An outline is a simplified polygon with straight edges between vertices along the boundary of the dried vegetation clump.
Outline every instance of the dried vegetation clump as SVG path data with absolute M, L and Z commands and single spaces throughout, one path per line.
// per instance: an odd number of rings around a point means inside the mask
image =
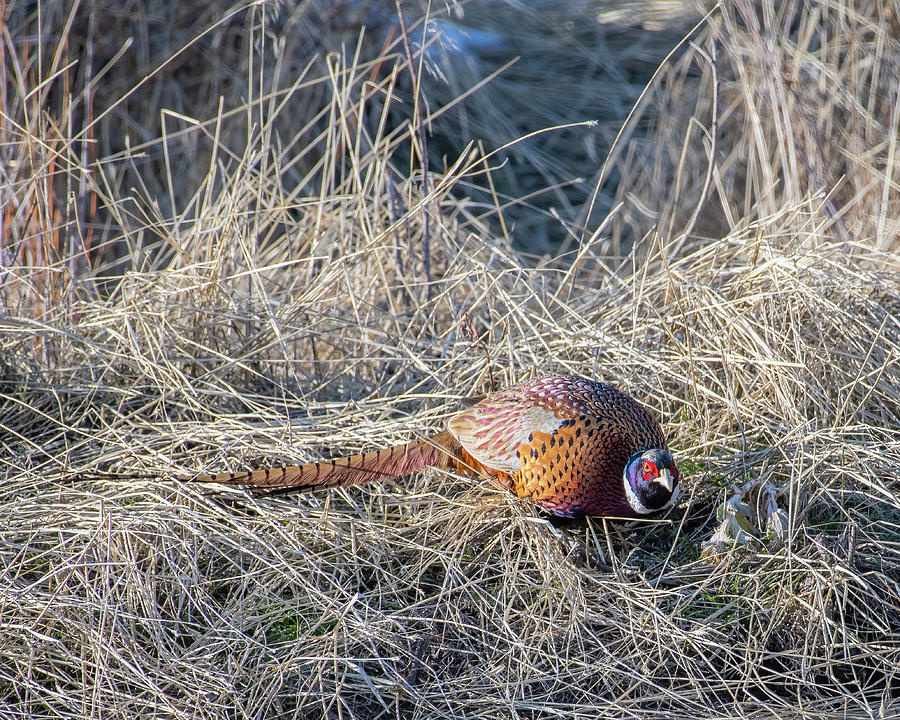
M 163 16 L 169 35 L 156 32 L 134 4 L 109 15 L 102 3 L 6 6 L 3 74 L 0 365 L 0 717 L 639 717 L 889 717 L 897 713 L 900 656 L 900 260 L 897 140 L 900 12 L 896 2 L 835 2 L 734 3 L 715 10 L 664 63 L 626 121 L 581 210 L 558 254 L 524 260 L 511 243 L 528 244 L 506 220 L 500 194 L 493 207 L 466 197 L 468 182 L 489 189 L 498 160 L 491 138 L 426 166 L 429 122 L 441 114 L 418 70 L 420 21 L 410 10 L 401 28 L 391 4 L 347 3 L 360 17 L 332 14 L 317 5 Z M 574 556 L 532 508 L 489 483 L 435 472 L 349 490 L 265 499 L 155 479 L 180 473 L 297 462 L 399 442 L 430 432 L 471 395 L 545 371 L 581 373 L 622 385 L 662 417 L 684 470 L 685 497 L 669 517 L 648 523 L 574 522 L 564 529 L 586 547 Z M 757 528 L 755 542 L 700 556 L 733 485 L 772 488 L 788 519 L 783 538 Z M 466 313 L 490 355 L 469 341 L 459 322 Z M 596 219 L 590 196 L 612 198 L 606 217 Z

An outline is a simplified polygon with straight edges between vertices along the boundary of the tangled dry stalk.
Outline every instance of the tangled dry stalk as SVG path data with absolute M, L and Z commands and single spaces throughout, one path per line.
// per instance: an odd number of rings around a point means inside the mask
M 2 315 L 0 319 L 0 717 L 479 717 L 889 717 L 897 713 L 900 658 L 900 194 L 897 183 L 899 7 L 896 2 L 835 2 L 736 4 L 717 9 L 661 71 L 640 106 L 614 152 L 614 206 L 605 224 L 574 232 L 571 253 L 532 265 L 519 259 L 487 210 L 453 192 L 491 163 L 469 150 L 422 182 L 416 124 L 396 122 L 397 95 L 409 74 L 401 44 L 330 57 L 321 77 L 313 65 L 263 92 L 249 71 L 250 102 L 213 111 L 201 122 L 170 114 L 178 130 L 105 156 L 82 152 L 83 127 L 102 115 L 88 93 L 66 95 L 65 53 L 34 63 L 35 45 L 4 36 Z M 539 371 L 577 372 L 622 385 L 661 415 L 684 469 L 686 496 L 671 516 L 646 524 L 571 523 L 601 568 L 575 564 L 533 509 L 484 481 L 434 473 L 349 490 L 265 500 L 146 478 L 89 480 L 105 473 L 159 475 L 301 461 L 403 441 L 438 428 L 460 399 L 487 390 L 488 359 L 459 329 L 462 313 L 469 313 L 504 385 Z M 781 488 L 789 540 L 699 557 L 730 486 L 761 479 Z M 246 57 L 266 35 L 258 15 L 249 15 Z M 141 166 L 148 173 L 144 190 L 121 183 Z M 719 99 L 714 155 L 708 133 L 714 97 Z M 426 280 L 422 250 L 427 216 L 430 270 Z M 295 101 L 307 109 L 301 120 L 282 116 Z M 700 202 L 693 232 L 682 233 Z M 420 118 L 441 111 L 422 102 Z M 406 151 L 406 170 L 391 160 Z

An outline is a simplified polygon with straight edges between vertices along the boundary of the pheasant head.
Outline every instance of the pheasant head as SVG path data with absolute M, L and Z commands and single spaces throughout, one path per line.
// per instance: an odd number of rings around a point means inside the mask
M 633 454 L 625 467 L 623 479 L 627 500 L 635 512 L 642 515 L 656 512 L 675 503 L 680 493 L 678 470 L 671 453 L 664 449 L 650 449 Z

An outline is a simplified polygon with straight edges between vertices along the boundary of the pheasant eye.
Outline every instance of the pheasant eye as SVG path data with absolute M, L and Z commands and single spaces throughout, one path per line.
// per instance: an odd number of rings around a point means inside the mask
M 645 473 L 652 473 L 652 472 L 654 468 L 652 463 L 648 461 L 644 461 L 642 465 L 642 471 Z

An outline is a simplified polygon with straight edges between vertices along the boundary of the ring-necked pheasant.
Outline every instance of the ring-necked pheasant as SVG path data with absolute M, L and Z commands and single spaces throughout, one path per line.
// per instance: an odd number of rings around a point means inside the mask
M 658 422 L 629 395 L 609 385 L 581 377 L 547 375 L 490 394 L 480 402 L 450 419 L 446 430 L 427 439 L 332 460 L 270 469 L 181 478 L 192 481 L 245 485 L 258 488 L 298 490 L 356 485 L 381 479 L 395 477 L 433 466 L 494 477 L 521 498 L 528 498 L 555 515 L 570 517 L 585 515 L 637 517 L 670 507 L 678 497 L 678 471 Z
M 481 402 L 449 419 L 446 430 L 424 440 L 332 460 L 263 470 L 195 476 L 184 480 L 251 486 L 256 488 L 297 490 L 346 486 L 409 474 L 430 466 L 492 476 L 512 490 L 520 498 L 528 498 L 554 515 L 570 517 L 585 515 L 635 517 L 655 512 L 674 504 L 678 494 L 678 471 L 659 425 L 650 414 L 629 395 L 609 385 L 580 377 L 551 375 L 537 378 L 488 395 Z

